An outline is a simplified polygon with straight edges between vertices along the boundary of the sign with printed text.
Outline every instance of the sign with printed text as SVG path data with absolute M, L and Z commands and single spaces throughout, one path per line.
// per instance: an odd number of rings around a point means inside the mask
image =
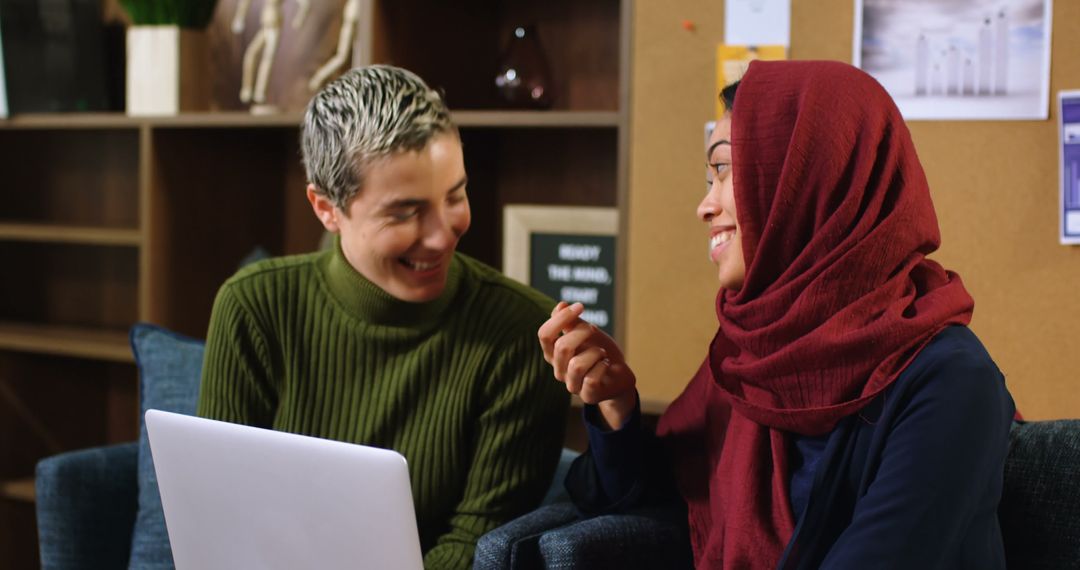
M 566 206 L 508 205 L 504 209 L 503 271 L 510 277 L 529 285 L 554 299 L 584 305 L 583 319 L 599 327 L 614 337 L 617 329 L 616 295 L 618 214 L 616 208 Z
M 554 299 L 570 303 L 581 302 L 585 308 L 582 318 L 605 330 L 609 335 L 613 335 L 615 251 L 615 238 L 611 236 L 535 233 L 530 236 L 530 285 Z

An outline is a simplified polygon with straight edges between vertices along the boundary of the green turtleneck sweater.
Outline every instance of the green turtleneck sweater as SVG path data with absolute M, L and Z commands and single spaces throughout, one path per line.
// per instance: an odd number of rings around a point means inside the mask
M 356 272 L 337 248 L 319 253 L 268 260 L 243 269 L 223 285 L 215 301 L 207 341 L 198 414 L 204 417 L 397 450 L 408 460 L 425 568 L 470 568 L 476 542 L 483 533 L 537 506 L 549 484 L 562 446 L 568 396 L 543 359 L 535 334 L 555 302 L 465 255 L 455 255 L 444 294 L 430 303 L 407 303 L 392 297 Z

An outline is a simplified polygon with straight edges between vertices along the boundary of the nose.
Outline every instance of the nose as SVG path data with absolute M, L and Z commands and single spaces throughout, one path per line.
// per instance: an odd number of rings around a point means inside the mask
M 425 248 L 438 251 L 445 251 L 454 247 L 459 236 L 455 230 L 452 223 L 451 218 L 445 208 L 438 212 L 432 212 L 433 215 L 427 216 L 424 224 L 423 233 L 423 244 Z
M 721 213 L 722 209 L 719 199 L 718 184 L 715 179 L 709 186 L 709 190 L 698 206 L 696 212 L 699 219 L 704 222 L 709 222 L 715 217 Z
M 445 214 L 428 217 L 427 223 L 424 223 L 423 234 L 423 245 L 430 249 L 445 250 L 453 246 L 457 239 L 454 229 L 450 227 L 450 223 Z

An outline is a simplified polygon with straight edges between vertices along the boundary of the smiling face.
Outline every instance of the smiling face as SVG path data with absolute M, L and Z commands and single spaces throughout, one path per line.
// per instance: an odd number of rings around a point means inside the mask
M 746 271 L 741 242 L 742 235 L 737 221 L 734 191 L 734 173 L 732 167 L 731 122 L 730 114 L 726 114 L 717 124 L 710 138 L 706 159 L 708 167 L 708 192 L 697 208 L 697 216 L 707 225 L 709 258 L 717 267 L 719 285 L 723 288 L 737 291 L 742 287 Z
M 340 233 L 343 255 L 359 273 L 397 299 L 412 302 L 426 302 L 436 299 L 445 288 L 449 267 L 459 239 L 469 228 L 471 217 L 466 191 L 466 178 L 461 144 L 456 134 L 439 134 L 421 150 L 399 152 L 378 160 L 367 169 L 363 187 L 343 212 L 312 186 L 308 186 L 308 198 L 317 216 L 328 231 Z

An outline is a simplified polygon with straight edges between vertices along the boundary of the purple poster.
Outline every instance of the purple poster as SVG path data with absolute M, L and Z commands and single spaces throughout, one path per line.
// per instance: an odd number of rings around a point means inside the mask
M 1061 124 L 1060 128 L 1062 149 L 1060 174 L 1061 178 L 1061 218 L 1060 239 L 1063 244 L 1080 244 L 1080 91 L 1062 91 L 1059 95 Z

